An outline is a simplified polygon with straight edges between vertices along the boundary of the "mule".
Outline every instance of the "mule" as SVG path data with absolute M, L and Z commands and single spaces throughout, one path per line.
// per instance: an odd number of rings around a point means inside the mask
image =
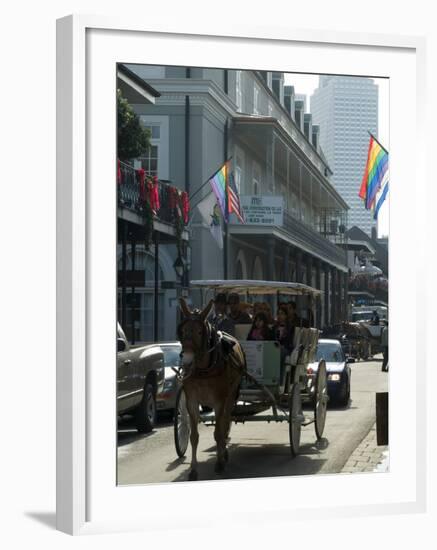
M 242 377 L 246 371 L 246 362 L 243 349 L 235 338 L 229 335 L 224 335 L 218 331 L 208 322 L 207 318 L 211 310 L 213 300 L 211 300 L 203 310 L 190 310 L 182 297 L 180 303 L 184 318 L 178 327 L 178 336 L 182 346 L 182 351 L 185 374 L 181 384 L 185 394 L 191 429 L 190 440 L 192 450 L 191 469 L 189 475 L 189 480 L 198 480 L 197 465 L 197 450 L 199 438 L 198 425 L 200 420 L 199 405 L 214 409 L 215 415 L 215 425 L 214 436 L 217 447 L 217 455 L 215 467 L 215 473 L 223 472 L 228 459 L 227 442 L 230 430 L 232 410 L 237 400 Z

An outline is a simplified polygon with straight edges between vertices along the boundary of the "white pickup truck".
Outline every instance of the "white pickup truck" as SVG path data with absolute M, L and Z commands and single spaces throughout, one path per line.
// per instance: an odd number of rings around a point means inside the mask
M 149 432 L 154 428 L 156 421 L 156 395 L 163 389 L 165 373 L 163 352 L 158 344 L 135 346 L 130 345 L 119 323 L 117 329 L 117 415 L 130 414 L 134 416 L 137 430 L 144 433 Z

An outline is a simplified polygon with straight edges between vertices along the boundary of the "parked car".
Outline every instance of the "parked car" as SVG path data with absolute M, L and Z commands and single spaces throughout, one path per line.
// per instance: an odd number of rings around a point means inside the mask
M 164 384 L 162 390 L 157 395 L 157 408 L 158 412 L 166 412 L 173 415 L 176 404 L 176 397 L 179 386 L 179 382 L 176 375 L 175 368 L 179 367 L 180 363 L 180 354 L 182 350 L 180 342 L 174 341 L 176 342 L 161 343 L 159 344 L 164 354 L 165 376 Z
M 307 369 L 310 376 L 314 381 L 317 373 L 318 364 L 321 359 L 325 359 L 327 374 L 327 389 L 330 403 L 334 403 L 345 407 L 349 402 L 350 397 L 351 371 L 349 364 L 355 362 L 354 358 L 350 357 L 346 358 L 345 354 L 339 341 L 332 339 L 320 339 L 318 343 L 315 362 L 308 365 Z
M 156 423 L 156 394 L 162 390 L 164 383 L 164 353 L 158 344 L 131 346 L 127 340 L 121 326 L 117 324 L 117 411 L 118 415 L 130 414 L 134 416 L 136 428 L 139 432 L 146 433 L 151 431 Z

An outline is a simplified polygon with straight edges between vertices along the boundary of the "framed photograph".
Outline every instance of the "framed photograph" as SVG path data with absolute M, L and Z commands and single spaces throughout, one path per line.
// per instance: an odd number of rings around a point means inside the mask
M 424 287 L 412 266 L 425 266 L 421 240 L 425 222 L 417 214 L 416 199 L 424 190 L 423 134 L 424 42 L 421 38 L 236 27 L 224 36 L 219 28 L 172 28 L 97 17 L 71 16 L 58 21 L 57 60 L 57 528 L 70 534 L 169 528 L 167 503 L 179 503 L 171 528 L 212 526 L 214 522 L 298 519 L 424 511 L 426 501 L 424 336 L 417 329 L 424 307 Z

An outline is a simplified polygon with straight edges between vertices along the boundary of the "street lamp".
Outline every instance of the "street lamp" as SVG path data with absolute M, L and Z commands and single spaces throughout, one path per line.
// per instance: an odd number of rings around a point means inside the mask
M 184 263 L 181 257 L 178 255 L 173 265 L 175 272 L 179 279 L 181 279 L 183 276 L 185 268 Z

